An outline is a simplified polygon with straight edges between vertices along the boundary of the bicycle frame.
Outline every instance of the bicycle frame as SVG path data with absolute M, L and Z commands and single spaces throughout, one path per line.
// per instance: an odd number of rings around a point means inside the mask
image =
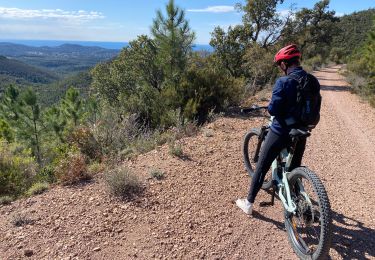
M 272 175 L 272 180 L 274 181 L 278 191 L 278 195 L 286 211 L 290 213 L 295 213 L 297 208 L 291 197 L 290 189 L 288 181 L 288 176 L 290 173 L 289 169 L 293 158 L 294 148 L 293 146 L 289 153 L 286 148 L 282 150 L 277 158 L 273 162 L 271 167 Z M 298 185 L 301 193 L 305 198 L 307 202 L 311 204 L 311 201 L 306 193 L 302 184 L 299 179 L 297 181 Z M 271 125 L 273 118 L 272 116 L 268 126 Z M 279 177 L 279 173 L 280 169 L 282 174 L 281 178 Z M 292 145 L 295 146 L 295 143 Z
M 283 149 L 280 154 L 280 157 L 275 159 L 272 164 L 272 179 L 275 181 L 278 188 L 278 195 L 284 207 L 288 212 L 293 213 L 295 212 L 297 207 L 291 198 L 290 190 L 288 182 L 288 174 L 290 173 L 288 170 L 289 167 L 293 157 L 293 154 L 287 152 L 287 149 Z M 278 165 L 282 162 L 278 161 L 283 159 L 286 158 L 286 162 L 284 168 L 283 165 Z M 280 168 L 281 166 L 282 171 L 282 175 L 281 180 L 278 174 Z M 284 195 L 286 192 L 286 198 Z

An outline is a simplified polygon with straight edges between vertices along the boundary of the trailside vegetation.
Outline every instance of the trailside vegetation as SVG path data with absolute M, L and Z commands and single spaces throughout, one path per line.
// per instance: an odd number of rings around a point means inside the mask
M 351 82 L 353 86 L 355 91 L 366 97 L 370 102 L 371 105 L 375 107 L 375 47 L 375 16 L 374 16 L 372 29 L 368 33 L 366 41 L 358 48 L 352 53 L 348 60 L 348 69 L 349 73 L 348 77 Z

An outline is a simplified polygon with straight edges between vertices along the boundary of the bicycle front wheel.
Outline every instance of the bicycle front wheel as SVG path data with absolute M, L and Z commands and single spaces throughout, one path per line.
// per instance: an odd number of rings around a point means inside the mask
M 255 128 L 250 131 L 245 135 L 242 148 L 245 167 L 249 176 L 250 176 L 252 179 L 255 173 L 256 165 L 262 145 L 264 141 L 264 137 L 261 141 L 260 135 L 261 133 L 260 129 Z M 272 186 L 272 177 L 271 170 L 269 170 L 266 175 L 265 179 L 261 188 L 266 190 L 271 188 Z M 259 146 L 259 142 L 261 142 L 260 144 Z
M 289 175 L 288 180 L 292 199 L 297 207 L 295 214 L 285 214 L 285 224 L 288 235 L 288 239 L 297 255 L 302 259 L 326 259 L 329 253 L 331 242 L 332 223 L 330 203 L 325 189 L 319 177 L 313 172 L 307 168 L 303 167 L 295 168 Z

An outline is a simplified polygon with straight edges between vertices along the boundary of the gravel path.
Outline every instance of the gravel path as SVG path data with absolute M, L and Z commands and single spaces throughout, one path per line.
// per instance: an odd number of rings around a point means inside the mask
M 21 200 L 0 208 L 0 259 L 20 259 L 29 255 L 31 259 L 297 259 L 288 242 L 284 229 L 282 208 L 279 201 L 272 207 L 260 207 L 258 203 L 270 200 L 270 195 L 262 191 L 257 198 L 253 219 L 246 216 L 233 204 L 236 198 L 246 196 L 249 180 L 244 169 L 241 154 L 242 137 L 247 130 L 262 124 L 262 118 L 247 119 L 236 117 L 223 117 L 205 127 L 197 136 L 184 138 L 180 141 L 186 156 L 184 160 L 170 156 L 166 145 L 132 160 L 126 164 L 142 177 L 147 187 L 145 194 L 134 201 L 125 203 L 111 198 L 108 194 L 101 175 L 97 176 L 93 182 L 79 187 L 57 187 L 46 193 L 32 198 Z M 339 67 L 332 67 L 316 73 L 322 85 L 323 105 L 321 122 L 309 140 L 304 163 L 317 172 L 326 186 L 334 214 L 334 231 L 333 246 L 330 253 L 332 259 L 355 258 L 375 258 L 375 223 L 373 214 L 375 210 L 373 171 L 375 167 L 375 111 L 350 92 L 345 82 L 337 73 Z M 19 213 L 24 214 L 34 222 L 21 227 L 15 227 L 9 222 Z M 165 180 L 157 181 L 149 178 L 149 171 L 156 168 L 163 170 L 166 176 Z

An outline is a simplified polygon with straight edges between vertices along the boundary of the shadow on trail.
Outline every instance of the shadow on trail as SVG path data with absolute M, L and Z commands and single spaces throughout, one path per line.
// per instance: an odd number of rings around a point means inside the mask
M 351 92 L 352 90 L 352 88 L 347 86 L 328 86 L 322 85 L 321 88 L 322 91 L 328 91 L 345 92 Z
M 316 71 L 313 72 L 315 73 L 323 72 L 326 73 L 337 74 L 337 70 L 328 68 L 327 69 L 323 69 Z
M 342 79 L 334 79 L 321 76 L 317 76 L 317 78 L 319 81 L 322 80 L 329 81 L 344 82 L 344 80 Z
M 337 251 L 343 259 L 367 259 L 375 257 L 375 230 L 365 226 L 362 222 L 345 216 L 343 214 L 332 211 L 333 229 L 332 244 L 331 249 Z M 262 215 L 257 212 L 253 212 L 253 217 L 266 222 L 274 224 L 278 229 L 285 231 L 285 227 L 283 222 L 280 222 Z
M 344 258 L 367 259 L 375 256 L 375 230 L 368 227 L 365 227 L 363 223 L 354 219 L 345 216 L 339 213 L 333 212 L 334 227 L 333 230 L 333 242 L 332 240 L 333 248 Z

